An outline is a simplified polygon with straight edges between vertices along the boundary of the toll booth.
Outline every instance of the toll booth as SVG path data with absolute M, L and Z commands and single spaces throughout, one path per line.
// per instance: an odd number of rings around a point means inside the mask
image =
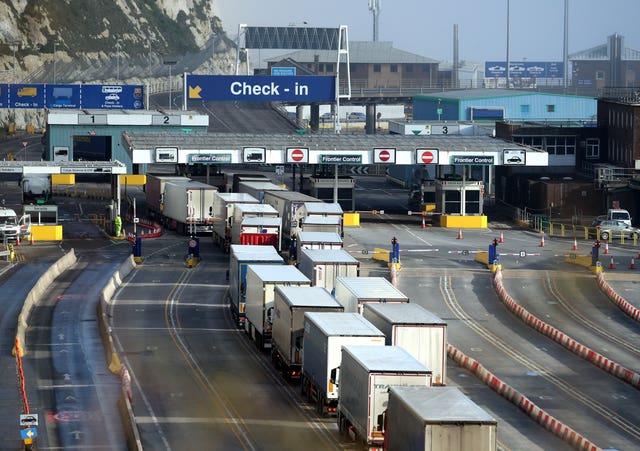
M 484 185 L 482 181 L 441 180 L 435 180 L 435 195 L 436 211 L 440 212 L 444 215 L 483 215 L 483 207 Z
M 325 202 L 334 203 L 334 189 L 336 181 L 335 177 L 309 177 L 310 189 L 310 195 Z M 355 211 L 355 196 L 354 198 L 355 184 L 354 179 L 350 177 L 340 177 L 337 179 L 338 185 L 338 202 L 344 211 Z

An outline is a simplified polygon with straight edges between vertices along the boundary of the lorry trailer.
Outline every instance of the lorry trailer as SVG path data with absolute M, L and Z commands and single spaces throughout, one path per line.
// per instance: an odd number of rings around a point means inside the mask
M 284 190 L 277 190 L 273 191 L 265 191 L 263 202 L 272 206 L 277 210 L 279 215 L 282 219 L 283 235 L 284 245 L 288 246 L 291 238 L 295 236 L 298 223 L 301 219 L 302 207 L 305 202 L 321 202 L 320 200 L 299 192 Z
M 285 265 L 251 265 L 247 266 L 246 285 L 246 298 L 245 311 L 246 317 L 245 330 L 260 350 L 271 348 L 271 343 L 275 288 L 279 286 L 310 286 L 310 280 L 293 266 Z
M 364 346 L 348 345 L 342 347 L 342 358 L 338 380 L 340 393 L 338 408 L 338 428 L 344 434 L 353 433 L 356 441 L 361 443 L 367 448 L 382 449 L 385 429 L 385 418 L 389 396 L 388 391 L 390 386 L 430 386 L 431 371 L 400 346 Z
M 251 264 L 256 265 L 260 264 L 279 265 L 284 264 L 284 261 L 273 246 L 247 245 L 230 245 L 230 252 L 229 277 L 229 290 L 230 306 L 234 319 L 237 323 L 238 327 L 244 328 L 245 318 L 246 288 L 246 283 L 247 267 Z
M 277 286 L 275 289 L 271 356 L 275 366 L 288 379 L 299 378 L 301 373 L 304 326 L 304 316 L 306 312 L 343 312 L 343 307 L 322 287 Z
M 213 241 L 228 251 L 228 247 L 231 243 L 231 227 L 234 210 L 234 205 L 239 204 L 259 204 L 258 200 L 246 193 L 225 193 L 217 192 L 214 197 L 214 215 L 215 219 L 213 229 Z
M 387 413 L 387 426 L 385 432 L 386 449 L 390 451 L 398 450 L 407 451 L 464 451 L 468 450 L 481 451 L 495 451 L 497 447 L 497 421 L 458 389 L 453 387 L 390 386 Z
M 344 306 L 346 312 L 356 312 L 362 314 L 363 304 L 368 302 L 387 303 L 409 303 L 409 298 L 394 286 L 386 279 L 381 277 L 337 277 L 335 280 L 334 295 L 339 302 Z
M 417 359 L 433 371 L 433 385 L 446 385 L 446 363 L 447 323 L 440 318 L 419 305 L 411 303 L 365 303 L 362 315 L 384 333 L 386 338 L 386 345 L 401 346 Z
M 302 359 L 301 391 L 305 398 L 316 406 L 316 411 L 322 416 L 336 414 L 339 396 L 338 386 L 331 379 L 332 373 L 337 371 L 341 364 L 342 354 L 342 346 L 350 344 L 377 346 L 383 347 L 385 343 L 384 334 L 358 313 L 306 312 L 305 316 Z
M 336 277 L 357 277 L 359 274 L 360 262 L 349 253 L 342 249 L 306 249 L 302 248 L 298 254 L 298 269 L 304 274 L 311 279 L 312 286 L 317 286 L 325 288 L 330 292 L 333 290 Z

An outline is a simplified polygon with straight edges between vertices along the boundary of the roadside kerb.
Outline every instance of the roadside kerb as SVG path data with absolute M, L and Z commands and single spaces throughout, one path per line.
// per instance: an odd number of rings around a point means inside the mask
M 640 321 L 640 309 L 638 309 L 632 305 L 615 291 L 607 282 L 602 271 L 597 274 L 597 282 L 600 289 L 607 297 L 607 298 L 626 314 L 636 321 Z
M 507 293 L 502 283 L 502 272 L 499 268 L 494 275 L 493 281 L 494 287 L 500 299 L 506 307 L 526 324 L 564 347 L 584 359 L 636 388 L 640 388 L 640 374 L 626 368 L 582 344 L 550 325 L 536 317 L 521 306 Z
M 121 394 L 118 402 L 118 406 L 129 450 L 143 450 L 142 444 L 135 418 L 131 405 L 132 398 L 131 385 L 131 379 L 127 368 L 122 364 L 116 351 L 106 311 L 116 290 L 122 285 L 123 279 L 127 277 L 136 266 L 133 255 L 129 256 L 114 273 L 105 285 L 100 294 L 100 299 L 97 307 L 98 327 L 105 353 L 105 357 L 111 372 L 120 376 L 121 380 Z
M 484 368 L 478 361 L 466 355 L 451 344 L 447 344 L 447 351 L 448 357 L 462 367 L 470 371 L 490 388 L 500 395 L 514 404 L 531 418 L 558 437 L 578 449 L 582 450 L 597 451 L 602 449 L 591 442 L 571 428 L 565 425 L 554 417 L 543 410 L 528 398 Z
M 74 249 L 72 249 L 59 259 L 39 278 L 27 295 L 24 301 L 18 320 L 16 331 L 16 339 L 19 344 L 19 350 L 14 346 L 11 354 L 15 357 L 17 352 L 21 356 L 26 355 L 27 351 L 26 334 L 30 313 L 40 300 L 52 282 L 57 277 L 67 269 L 76 263 L 77 259 Z

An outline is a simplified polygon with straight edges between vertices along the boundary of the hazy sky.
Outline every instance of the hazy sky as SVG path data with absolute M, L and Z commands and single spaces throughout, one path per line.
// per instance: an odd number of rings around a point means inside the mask
M 476 62 L 506 60 L 507 0 L 381 0 L 381 10 L 379 22 L 379 41 L 393 41 L 396 48 L 439 60 L 453 61 L 453 24 L 459 24 L 459 55 L 461 59 Z M 326 27 L 348 25 L 349 40 L 372 40 L 373 23 L 367 0 L 213 0 L 227 34 L 235 37 L 239 23 L 256 26 L 287 26 L 291 24 Z M 510 0 L 510 60 L 517 61 L 561 61 L 563 56 L 563 28 L 564 0 Z M 616 33 L 624 36 L 626 47 L 640 50 L 640 0 L 569 0 L 569 54 L 605 43 L 607 36 Z

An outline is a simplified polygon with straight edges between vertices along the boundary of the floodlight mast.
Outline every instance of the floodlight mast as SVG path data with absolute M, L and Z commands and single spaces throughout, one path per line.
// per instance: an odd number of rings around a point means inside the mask
M 373 42 L 378 42 L 379 34 L 379 17 L 381 10 L 381 0 L 369 0 L 369 9 L 373 15 Z

